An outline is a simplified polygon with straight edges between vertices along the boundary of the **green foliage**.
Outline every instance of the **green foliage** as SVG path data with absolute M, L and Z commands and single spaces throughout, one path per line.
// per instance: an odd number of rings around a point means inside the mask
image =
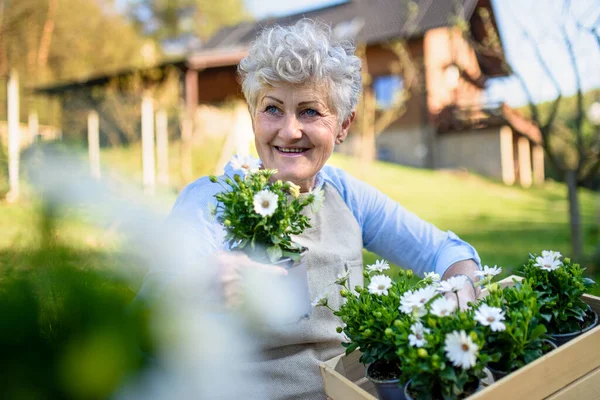
M 218 202 L 216 209 L 217 221 L 224 225 L 226 233 L 224 240 L 230 247 L 244 251 L 256 260 L 275 262 L 284 257 L 289 257 L 298 261 L 301 253 L 306 249 L 292 240 L 292 235 L 299 235 L 310 226 L 309 217 L 300 213 L 305 207 L 315 202 L 315 193 L 299 196 L 299 188 L 291 182 L 284 183 L 280 180 L 273 182 L 268 181 L 277 171 L 273 170 L 260 170 L 254 173 L 249 173 L 245 178 L 235 175 L 234 179 L 228 178 L 220 180 L 212 175 L 211 181 L 220 183 L 224 187 L 225 191 L 215 196 Z M 268 215 L 261 215 L 255 209 L 255 199 L 263 190 L 275 195 L 277 200 L 277 208 Z
M 355 287 L 353 293 L 347 286 L 346 280 L 342 284 L 342 292 L 346 299 L 339 310 L 334 310 L 334 314 L 340 317 L 345 325 L 343 331 L 349 340 L 344 345 L 347 355 L 358 348 L 362 353 L 360 361 L 364 364 L 369 364 L 379 360 L 384 360 L 400 367 L 401 360 L 396 353 L 395 332 L 410 322 L 408 316 L 399 311 L 400 299 L 403 294 L 412 287 L 422 287 L 427 281 L 421 281 L 414 286 L 411 283 L 412 271 L 406 271 L 400 270 L 397 278 L 389 289 L 387 297 L 369 293 L 368 289 L 359 286 Z M 365 273 L 366 278 L 369 274 Z
M 584 293 L 589 292 L 590 288 L 595 284 L 593 280 L 584 277 L 584 269 L 566 257 L 557 269 L 549 270 L 539 267 L 540 258 L 532 254 L 528 262 L 524 265 L 520 273 L 538 294 L 541 315 L 546 321 L 546 325 L 550 334 L 559 334 L 575 332 L 584 328 L 583 323 L 589 307 L 581 298 Z
M 153 355 L 155 346 L 150 338 L 146 312 L 128 308 L 134 294 L 125 282 L 107 273 L 70 266 L 76 258 L 84 258 L 75 250 L 59 245 L 47 236 L 44 246 L 24 257 L 27 268 L 5 265 L 0 283 L 0 352 L 2 356 L 0 367 L 3 383 L 0 388 L 0 398 L 40 398 L 83 399 L 111 397 L 130 377 L 140 372 L 148 366 L 148 356 Z
M 140 31 L 151 36 L 159 41 L 174 39 L 187 34 L 195 34 L 205 41 L 222 27 L 236 24 L 249 18 L 241 0 L 223 0 L 219 1 L 197 0 L 134 0 L 130 2 L 128 12 L 129 18 L 133 21 Z M 152 24 L 147 23 L 152 20 Z
M 514 286 L 508 286 L 502 289 L 489 285 L 490 294 L 479 303 L 499 308 L 503 310 L 505 318 L 504 323 L 507 329 L 500 331 L 494 331 L 488 326 L 479 325 L 478 330 L 485 339 L 485 345 L 482 351 L 490 356 L 494 368 L 500 371 L 511 372 L 516 370 L 542 356 L 546 329 L 544 323 L 546 322 L 540 313 L 538 299 L 538 293 L 532 289 L 531 284 L 527 281 L 522 282 L 515 281 Z

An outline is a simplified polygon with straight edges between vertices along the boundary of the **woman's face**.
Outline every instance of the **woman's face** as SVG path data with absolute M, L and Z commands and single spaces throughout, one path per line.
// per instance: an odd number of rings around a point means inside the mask
M 291 181 L 300 186 L 303 193 L 313 188 L 316 176 L 332 153 L 335 143 L 341 143 L 346 136 L 355 113 L 340 125 L 334 110 L 329 105 L 326 87 L 314 85 L 287 85 L 279 87 L 268 87 L 259 94 L 255 111 L 252 117 L 256 148 L 265 168 L 279 170 L 278 174 L 273 178 L 285 181 Z

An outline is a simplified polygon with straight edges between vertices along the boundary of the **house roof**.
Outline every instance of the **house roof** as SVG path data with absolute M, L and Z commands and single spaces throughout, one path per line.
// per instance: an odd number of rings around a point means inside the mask
M 510 125 L 515 132 L 526 137 L 535 144 L 543 144 L 543 138 L 539 129 L 532 121 L 523 116 L 520 112 L 504 103 L 490 104 L 473 107 L 462 107 L 450 106 L 445 108 L 440 114 L 436 115 L 434 120 L 439 134 L 450 134 L 467 130 L 484 128 L 494 126 Z
M 456 13 L 468 21 L 471 17 L 477 4 L 478 0 L 418 0 L 409 3 L 417 4 L 413 11 L 409 12 L 408 1 L 394 0 L 352 0 L 346 2 L 319 9 L 277 18 L 269 18 L 254 22 L 244 22 L 232 27 L 227 27 L 219 31 L 205 44 L 204 49 L 219 49 L 248 46 L 260 31 L 266 27 L 277 24 L 282 25 L 289 25 L 304 17 L 322 20 L 330 24 L 336 34 L 350 33 L 357 41 L 369 44 L 376 43 L 399 37 L 407 38 L 420 37 L 428 30 L 439 27 L 448 26 L 452 23 L 449 16 Z

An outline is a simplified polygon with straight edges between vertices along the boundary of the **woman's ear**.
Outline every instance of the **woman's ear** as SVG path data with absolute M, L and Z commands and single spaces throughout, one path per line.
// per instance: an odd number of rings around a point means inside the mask
M 349 132 L 349 129 L 351 125 L 355 118 L 355 111 L 352 111 L 350 115 L 342 122 L 341 128 L 337 135 L 336 136 L 336 144 L 340 144 L 344 141 L 347 136 Z

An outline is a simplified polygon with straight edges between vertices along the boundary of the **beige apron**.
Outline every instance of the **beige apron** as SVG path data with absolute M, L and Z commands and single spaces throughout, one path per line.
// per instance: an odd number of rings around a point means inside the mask
M 319 307 L 314 309 L 310 318 L 287 328 L 284 333 L 266 335 L 260 339 L 263 349 L 262 360 L 255 364 L 263 376 L 266 385 L 265 390 L 269 399 L 325 399 L 319 367 L 320 363 L 342 353 L 344 349 L 340 343 L 344 340 L 343 335 L 336 332 L 336 327 L 341 326 L 341 321 L 327 308 Z M 304 210 L 311 219 L 311 227 L 294 240 L 309 249 L 306 256 L 308 279 L 311 299 L 324 292 L 329 293 L 329 304 L 334 309 L 338 309 L 341 303 L 340 286 L 333 284 L 338 274 L 350 270 L 350 286 L 363 285 L 362 236 L 361 230 L 355 218 L 335 188 L 326 183 L 322 186 L 325 192 L 324 204 L 320 211 L 314 215 L 308 208 Z

